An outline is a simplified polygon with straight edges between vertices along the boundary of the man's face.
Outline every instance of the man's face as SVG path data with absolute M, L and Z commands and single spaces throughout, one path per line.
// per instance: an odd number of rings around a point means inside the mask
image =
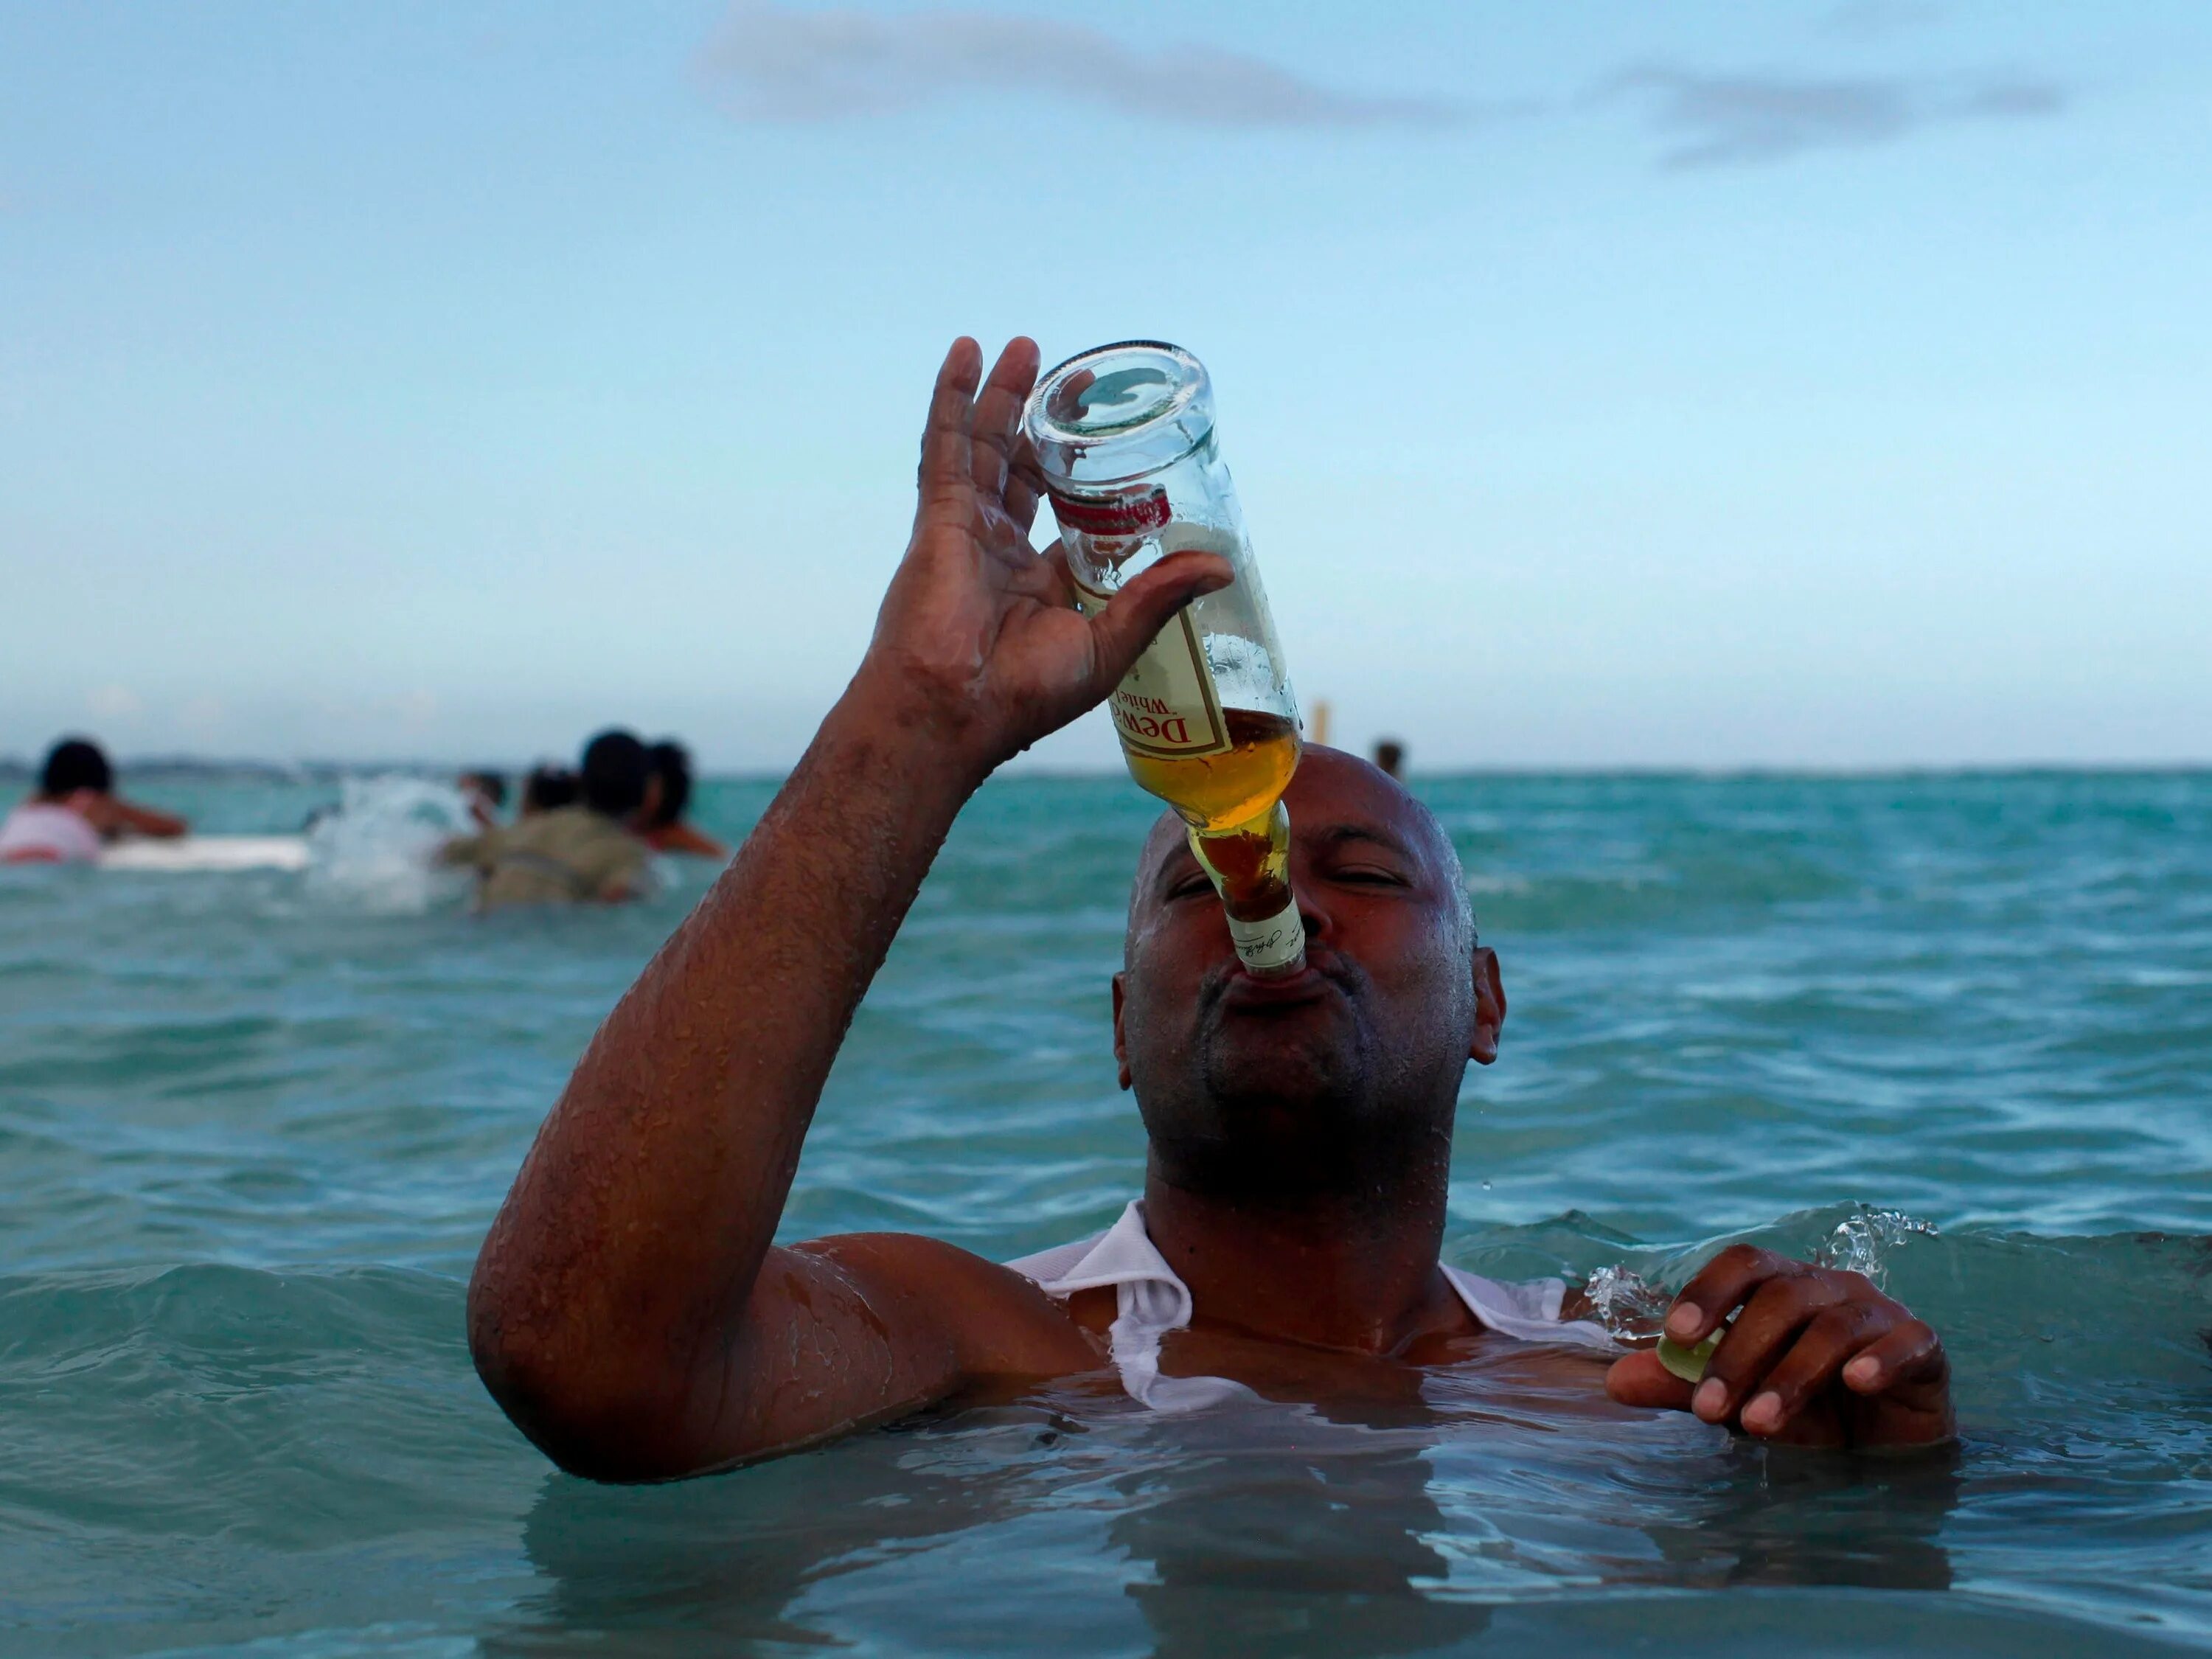
M 1162 1171 L 1176 1184 L 1212 1187 L 1230 1183 L 1300 1188 L 1361 1178 L 1378 1163 L 1409 1157 L 1446 1159 L 1458 1085 L 1468 1059 L 1492 1060 L 1505 1007 L 1492 953 L 1470 950 L 1459 922 L 1456 862 L 1436 821 L 1401 788 L 1365 762 L 1331 749 L 1308 750 L 1286 797 L 1292 828 L 1290 874 L 1308 930 L 1306 970 L 1287 981 L 1255 980 L 1237 962 L 1219 901 L 1171 816 L 1156 826 L 1140 860 L 1132 900 L 1125 972 L 1115 980 L 1115 1048 L 1124 1086 L 1133 1088 Z

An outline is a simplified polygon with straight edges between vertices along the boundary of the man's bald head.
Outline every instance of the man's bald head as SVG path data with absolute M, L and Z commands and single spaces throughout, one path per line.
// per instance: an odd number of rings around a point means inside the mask
M 1308 750 L 1285 797 L 1291 820 L 1291 880 L 1308 929 L 1308 969 L 1288 981 L 1256 981 L 1237 963 L 1219 901 L 1171 816 L 1148 836 L 1133 886 L 1123 974 L 1116 977 L 1116 1051 L 1152 1138 L 1155 1158 L 1172 1179 L 1194 1184 L 1238 1180 L 1282 1191 L 1360 1176 L 1378 1162 L 1446 1158 L 1458 1085 L 1468 1057 L 1492 1059 L 1504 1007 L 1492 955 L 1476 945 L 1460 860 L 1441 824 L 1395 781 L 1358 757 L 1325 747 Z
M 1410 818 L 1411 825 L 1447 876 L 1462 947 L 1470 956 L 1479 944 L 1477 920 L 1466 879 L 1463 863 L 1448 833 L 1429 808 L 1409 793 L 1397 779 L 1364 758 L 1332 747 L 1311 744 L 1305 749 L 1297 776 L 1311 776 L 1312 769 L 1348 766 L 1370 775 L 1362 782 L 1388 791 Z M 1130 894 L 1125 942 L 1125 967 L 1146 887 L 1146 873 L 1156 871 L 1160 860 L 1188 849 L 1185 822 L 1171 810 L 1164 810 L 1152 823 L 1140 852 Z M 1285 799 L 1293 804 L 1300 792 L 1297 776 Z

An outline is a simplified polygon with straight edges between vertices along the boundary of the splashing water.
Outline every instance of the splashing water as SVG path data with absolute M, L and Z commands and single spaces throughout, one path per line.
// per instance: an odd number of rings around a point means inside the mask
M 436 848 L 448 837 L 473 829 L 464 798 L 450 785 L 403 775 L 344 780 L 338 809 L 317 822 L 310 832 L 310 889 L 322 896 L 386 914 L 419 914 L 454 896 L 462 885 L 459 878 L 434 863 Z
M 1855 1213 L 1838 1224 L 1814 1257 L 1820 1266 L 1861 1273 L 1880 1287 L 1886 1283 L 1889 1254 L 1913 1238 L 1939 1237 L 1937 1225 L 1900 1211 L 1876 1209 L 1861 1202 Z
M 1810 1254 L 1810 1259 L 1820 1267 L 1861 1273 L 1879 1286 L 1885 1286 L 1891 1259 L 1895 1250 L 1914 1238 L 1941 1237 L 1936 1224 L 1898 1210 L 1881 1209 L 1861 1201 Z M 1637 1340 L 1656 1333 L 1676 1291 L 1652 1283 L 1625 1262 L 1600 1267 L 1590 1273 L 1583 1288 L 1591 1303 L 1590 1316 L 1615 1336 Z
M 1589 1275 L 1584 1289 L 1591 1302 L 1591 1316 L 1615 1337 L 1632 1339 L 1650 1336 L 1658 1328 L 1672 1297 L 1664 1290 L 1649 1284 L 1641 1275 L 1621 1263 L 1598 1267 Z

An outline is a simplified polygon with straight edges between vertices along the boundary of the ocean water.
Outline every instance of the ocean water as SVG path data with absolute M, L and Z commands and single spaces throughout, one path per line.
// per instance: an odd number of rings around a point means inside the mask
M 1624 1267 L 1669 1284 L 1735 1237 L 1808 1252 L 1851 1246 L 1949 1340 L 1965 1438 L 1954 1456 L 1881 1461 L 1761 1449 L 1680 1417 L 1586 1418 L 1567 1400 L 1447 1422 L 1417 1411 L 1351 1422 L 1279 1407 L 1166 1420 L 1060 1395 L 930 1418 L 750 1470 L 668 1487 L 605 1490 L 557 1474 L 509 1428 L 473 1379 L 462 1340 L 463 1285 L 476 1246 L 533 1131 L 595 1024 L 709 878 L 695 866 L 630 909 L 478 919 L 410 860 L 444 806 L 436 789 L 358 788 L 304 875 L 0 871 L 0 1654 L 613 1654 L 2160 1653 L 2212 1640 L 2212 775 L 1933 776 L 1856 780 L 1476 777 L 1418 784 L 1458 841 L 1512 998 L 1503 1059 L 1465 1090 L 1448 1256 L 1500 1277 Z M 1128 867 L 1149 811 L 1121 779 L 995 781 L 965 814 L 838 1061 L 785 1231 L 911 1227 L 1006 1256 L 1101 1227 L 1137 1188 L 1142 1142 L 1107 1054 L 1107 997 Z M 322 783 L 143 777 L 143 793 L 227 831 L 287 831 L 338 794 Z M 722 781 L 702 792 L 702 820 L 739 836 L 770 786 Z

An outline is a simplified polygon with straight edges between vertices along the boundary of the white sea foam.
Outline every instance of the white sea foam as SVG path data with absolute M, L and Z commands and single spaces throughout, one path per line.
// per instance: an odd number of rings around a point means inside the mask
M 434 860 L 438 848 L 447 838 L 474 829 L 463 796 L 449 784 L 398 775 L 344 780 L 339 807 L 318 821 L 309 833 L 309 888 L 319 896 L 385 914 L 416 914 L 454 897 L 465 884 L 457 873 L 440 869 Z

